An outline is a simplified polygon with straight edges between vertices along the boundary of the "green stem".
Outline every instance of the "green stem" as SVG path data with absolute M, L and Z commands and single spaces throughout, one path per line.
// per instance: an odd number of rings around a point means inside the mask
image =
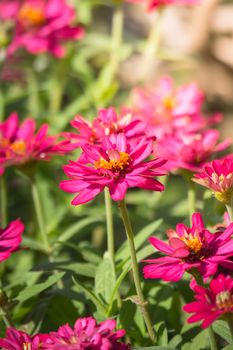
M 32 194 L 35 210 L 38 224 L 41 235 L 44 245 L 45 250 L 48 255 L 51 253 L 51 249 L 50 244 L 48 239 L 47 234 L 45 227 L 42 210 L 42 207 L 40 199 L 39 193 L 35 179 L 31 179 Z
M 7 328 L 11 327 L 15 327 L 14 326 L 13 322 L 11 318 L 8 310 L 2 307 L 3 308 L 1 308 L 4 314 L 2 316 L 4 322 Z
M 107 233 L 107 242 L 109 258 L 110 258 L 113 264 L 115 271 L 115 250 L 114 233 L 113 220 L 112 205 L 112 201 L 109 192 L 108 188 L 105 188 L 104 192 L 105 196 L 105 207 L 106 213 Z M 119 292 L 117 294 L 117 300 L 118 308 L 122 307 L 122 303 L 121 298 Z M 115 272 L 115 283 L 116 281 L 116 270 Z
M 1 178 L 1 221 L 2 227 L 6 227 L 7 225 L 7 197 L 6 180 L 4 174 Z
M 233 222 L 233 209 L 232 205 L 226 205 L 227 211 L 229 215 L 231 222 Z
M 136 254 L 136 250 L 134 242 L 134 236 L 125 201 L 124 200 L 120 202 L 119 201 L 119 206 L 127 237 L 132 263 L 132 267 L 134 282 L 137 294 L 137 303 L 139 306 L 141 310 L 147 329 L 150 337 L 153 343 L 155 340 L 155 334 L 150 316 L 148 312 L 141 285 L 137 258 Z
M 108 90 L 118 70 L 119 65 L 121 58 L 121 49 L 123 33 L 124 16 L 123 11 L 122 3 L 116 3 L 114 9 L 112 21 L 111 44 L 112 42 L 110 54 L 109 62 L 105 69 L 104 68 L 99 78 L 100 83 L 101 82 L 100 86 L 102 87 L 100 91 L 97 91 L 97 95 L 98 95 L 102 104 L 105 102 L 101 100 L 103 93 Z
M 231 334 L 232 342 L 233 344 L 233 316 L 230 316 L 227 320 L 228 326 Z
M 211 350 L 218 350 L 218 348 L 215 335 L 213 330 L 212 326 L 210 326 L 208 327 L 208 331 L 210 346 Z
M 46 230 L 42 211 L 42 206 L 37 185 L 35 181 L 34 176 L 30 177 L 32 190 L 32 194 L 36 215 L 38 224 L 42 239 L 44 244 L 44 248 L 50 262 L 54 262 L 54 258 L 52 248 L 49 241 Z M 61 289 L 64 287 L 62 279 L 56 282 L 58 283 L 57 284 L 58 288 Z M 58 270 L 53 271 L 56 273 L 57 271 Z
M 69 63 L 67 58 L 66 60 L 62 60 L 58 62 L 56 62 L 54 70 L 51 78 L 49 84 L 50 84 L 49 95 L 49 111 L 52 116 L 55 116 L 58 111 L 60 110 L 62 102 L 64 90 L 67 78 L 67 70 L 69 66 Z
M 104 192 L 105 198 L 105 206 L 106 214 L 107 232 L 107 239 L 108 253 L 110 258 L 114 263 L 114 230 L 113 223 L 112 204 L 111 199 L 108 188 L 106 187 Z
M 116 73 L 120 62 L 120 49 L 122 44 L 123 28 L 124 21 L 123 10 L 122 4 L 117 4 L 115 7 L 112 22 L 112 49 L 110 59 L 110 64 L 112 68 L 112 74 L 111 81 L 112 79 Z
M 192 214 L 195 212 L 196 208 L 196 194 L 195 185 L 190 179 L 188 182 L 188 204 L 190 220 L 190 223 L 192 223 Z
M 152 25 L 146 44 L 143 55 L 143 65 L 142 80 L 143 80 L 147 77 L 148 71 L 153 63 L 158 53 L 160 45 L 161 33 L 161 28 L 162 14 L 163 10 L 161 9 L 153 16 L 155 16 L 153 25 Z
M 38 80 L 36 75 L 32 68 L 31 69 L 27 71 L 27 75 L 28 93 L 28 111 L 31 116 L 33 116 L 33 118 L 37 118 L 39 114 L 40 108 L 39 89 Z
M 13 327 L 13 322 L 10 315 L 8 307 L 9 303 L 8 297 L 7 296 L 5 292 L 1 289 L 0 290 L 0 309 L 1 309 L 3 314 L 2 315 L 3 320 L 7 328 L 8 327 Z

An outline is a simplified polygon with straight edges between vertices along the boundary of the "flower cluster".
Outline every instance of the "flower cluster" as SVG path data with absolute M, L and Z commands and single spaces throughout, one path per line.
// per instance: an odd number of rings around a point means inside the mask
M 164 191 L 164 186 L 153 177 L 163 174 L 155 170 L 165 163 L 163 160 L 154 159 L 149 161 L 145 161 L 148 156 L 151 155 L 153 147 L 153 140 L 149 140 L 144 137 L 139 140 L 136 146 L 134 142 L 130 142 L 124 133 L 112 134 L 108 137 L 104 138 L 101 145 L 94 145 L 82 144 L 83 155 L 76 161 L 70 161 L 69 165 L 64 166 L 64 170 L 66 174 L 70 179 L 62 182 L 60 186 L 63 190 L 72 193 L 79 193 L 72 202 L 73 206 L 85 203 L 91 200 L 102 191 L 105 187 L 109 188 L 110 194 L 113 200 L 120 201 L 124 199 L 128 188 L 137 187 L 153 191 Z
M 37 334 L 32 337 L 26 333 L 12 328 L 7 329 L 6 338 L 0 340 L 0 347 L 5 350 L 23 349 L 32 350 L 44 349 L 75 350 L 128 350 L 130 349 L 128 345 L 119 341 L 125 334 L 124 330 L 115 331 L 116 323 L 114 320 L 107 320 L 101 323 L 97 324 L 96 320 L 92 317 L 85 317 L 77 320 L 73 328 L 67 324 L 60 327 L 58 331 L 45 334 Z
M 71 151 L 72 147 L 69 140 L 59 140 L 60 135 L 56 136 L 47 136 L 48 128 L 47 124 L 42 125 L 39 130 L 35 133 L 36 125 L 35 120 L 31 118 L 26 119 L 20 124 L 17 113 L 12 113 L 7 120 L 0 124 L 0 162 L 1 174 L 7 166 L 21 166 L 33 162 L 42 160 L 43 161 L 49 160 L 55 155 L 63 155 L 67 152 Z
M 208 327 L 211 324 L 217 319 L 222 316 L 232 316 L 233 310 L 233 279 L 230 275 L 225 276 L 221 274 L 214 279 L 210 282 L 209 288 L 205 288 L 196 284 L 193 287 L 195 293 L 195 297 L 196 301 L 189 303 L 184 306 L 184 310 L 189 313 L 193 313 L 195 314 L 188 319 L 189 323 L 197 322 L 203 319 L 202 326 L 204 328 Z
M 168 160 L 166 167 L 169 170 L 185 169 L 192 172 L 199 171 L 204 164 L 212 159 L 216 152 L 222 151 L 228 147 L 232 140 L 228 139 L 218 145 L 219 134 L 218 130 L 208 129 L 210 125 L 214 124 L 220 121 L 223 117 L 218 113 L 209 117 L 204 116 L 202 112 L 202 107 L 204 100 L 204 93 L 200 91 L 194 82 L 176 89 L 172 80 L 170 77 L 164 77 L 154 86 L 146 88 L 137 88 L 132 91 L 131 98 L 131 108 L 136 118 L 141 120 L 145 123 L 148 136 L 156 136 L 158 142 L 155 149 L 155 156 L 159 155 L 161 157 Z
M 114 109 L 111 107 L 107 109 L 100 109 L 97 116 L 91 123 L 78 114 L 71 122 L 72 127 L 76 129 L 76 132 L 71 133 L 67 133 L 67 136 L 77 142 L 77 147 L 84 144 L 97 145 L 101 143 L 105 137 L 109 137 L 111 134 L 115 134 L 124 133 L 128 139 L 134 139 L 140 136 L 145 136 L 144 128 L 145 130 L 145 124 L 130 113 L 125 112 L 118 115 Z
M 233 232 L 233 222 L 228 226 L 226 230 L 218 232 L 212 233 L 205 228 L 200 212 L 192 215 L 192 227 L 190 228 L 181 223 L 177 225 L 176 230 L 168 230 L 167 233 L 169 240 L 169 244 L 167 244 L 155 237 L 150 237 L 150 243 L 158 250 L 168 255 L 167 256 L 155 259 L 146 260 L 150 264 L 144 267 L 144 278 L 161 278 L 166 281 L 177 281 L 181 279 L 185 271 L 195 272 L 195 269 L 205 279 L 215 274 L 218 270 L 219 264 L 233 270 L 233 263 L 230 259 L 233 254 L 233 242 L 231 239 Z
M 194 176 L 193 180 L 197 183 L 210 189 L 213 193 L 216 198 L 221 202 L 228 205 L 232 205 L 233 193 L 233 157 L 229 156 L 220 160 L 216 160 L 204 166 L 202 172 Z
M 3 1 L 0 5 L 0 17 L 4 20 L 11 20 L 14 24 L 14 33 L 12 41 L 8 48 L 8 53 L 13 54 L 17 49 L 22 48 L 26 49 L 30 54 L 38 54 L 48 52 L 58 58 L 65 56 L 65 50 L 62 43 L 71 40 L 77 40 L 82 38 L 84 34 L 83 28 L 74 24 L 76 14 L 74 8 L 68 4 L 66 0 L 14 0 L 12 1 Z

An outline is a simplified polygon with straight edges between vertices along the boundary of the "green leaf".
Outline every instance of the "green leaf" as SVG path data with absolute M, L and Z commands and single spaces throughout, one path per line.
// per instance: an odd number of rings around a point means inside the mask
M 126 276 L 130 269 L 128 268 L 126 269 L 124 269 L 118 278 L 115 284 L 110 298 L 108 312 L 107 311 L 108 316 L 110 315 L 113 302 L 115 298 L 115 296 L 122 282 Z
M 177 334 L 179 335 L 176 335 L 170 340 L 168 344 L 170 346 L 168 347 L 175 348 L 181 345 L 183 340 L 181 335 Z
M 147 239 L 148 237 L 154 233 L 157 228 L 161 225 L 163 220 L 161 219 L 160 219 L 151 223 L 145 227 L 135 235 L 135 246 L 137 251 Z M 128 245 L 126 241 L 125 243 L 123 243 L 116 253 L 116 259 L 119 260 L 123 260 L 128 259 L 130 255 L 129 254 Z
M 73 277 L 73 281 L 76 286 L 82 291 L 83 291 L 87 298 L 93 302 L 99 311 L 100 310 L 105 316 L 106 312 L 105 308 L 104 306 L 99 298 L 87 287 L 81 284 L 74 278 Z
M 229 328 L 227 322 L 226 322 L 222 320 L 217 320 L 213 325 L 213 329 L 215 333 L 219 335 L 219 336 L 225 340 L 230 344 L 232 341 L 231 333 Z
M 86 276 L 86 277 L 90 277 L 94 278 L 96 273 L 96 266 L 92 264 L 86 263 L 75 263 L 67 265 L 66 266 L 65 264 L 64 269 L 72 271 L 79 275 Z
M 102 221 L 101 218 L 97 217 L 93 218 L 94 217 L 87 217 L 89 218 L 85 218 L 77 222 L 72 225 L 60 235 L 59 240 L 59 242 L 67 241 L 68 240 L 78 233 L 84 228 L 89 225 Z
M 228 345 L 221 350 L 233 350 L 233 345 L 231 344 Z
M 115 283 L 115 279 L 116 279 L 115 275 L 114 266 L 112 260 L 108 258 L 105 258 L 99 265 L 96 272 L 95 279 L 95 292 L 100 295 L 107 304 L 110 302 Z
M 27 287 L 19 293 L 15 300 L 17 300 L 22 303 L 23 302 L 29 299 L 45 290 L 53 285 L 58 281 L 64 276 L 65 272 L 58 272 L 60 273 L 56 273 L 48 278 L 45 282 L 33 285 Z
M 209 347 L 209 341 L 208 332 L 206 329 L 202 331 L 194 338 L 192 343 L 190 347 L 190 350 L 201 350 L 208 349 Z
M 158 340 L 158 344 L 163 346 L 164 345 L 168 345 L 168 333 L 164 322 L 162 322 L 156 327 L 157 332 L 156 332 Z

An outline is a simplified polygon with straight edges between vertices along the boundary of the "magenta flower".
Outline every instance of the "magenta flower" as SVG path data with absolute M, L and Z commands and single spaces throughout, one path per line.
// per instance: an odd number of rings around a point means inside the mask
M 50 160 L 52 156 L 58 155 L 62 155 L 72 149 L 70 142 L 66 140 L 61 141 L 57 140 L 59 136 L 47 136 L 48 127 L 47 123 L 41 126 L 37 133 L 34 132 L 36 127 L 34 119 L 28 118 L 23 121 L 21 125 L 19 123 L 18 114 L 12 113 L 7 120 L 0 124 L 0 166 L 3 170 L 6 167 L 14 165 L 18 166 L 23 165 L 29 162 L 43 160 L 43 161 Z
M 168 230 L 167 234 L 169 239 L 169 244 L 165 243 L 154 236 L 149 239 L 151 244 L 158 250 L 168 255 L 167 256 L 155 259 L 145 260 L 149 263 L 143 270 L 145 278 L 160 278 L 166 281 L 179 281 L 183 276 L 184 272 L 193 269 L 197 269 L 202 276 L 206 278 L 216 273 L 219 265 L 225 266 L 233 268 L 233 262 L 229 259 L 233 254 L 233 242 L 230 237 L 233 233 L 233 223 L 229 225 L 225 231 L 218 231 L 213 234 L 206 229 L 203 222 L 202 217 L 200 213 L 195 213 L 192 217 L 192 227 L 190 228 L 181 223 L 176 226 L 176 231 L 172 230 Z
M 137 88 L 132 91 L 131 100 L 131 104 L 135 115 L 147 124 L 147 132 L 151 135 L 155 135 L 159 140 L 163 139 L 166 134 L 182 130 L 183 133 L 188 133 L 200 130 L 207 126 L 208 124 L 217 122 L 221 119 L 221 115 L 217 114 L 208 119 L 203 116 L 201 112 L 202 105 L 204 101 L 204 95 L 202 91 L 200 91 L 195 83 L 184 85 L 176 89 L 173 80 L 169 77 L 164 77 L 159 80 L 157 84 L 150 87 Z
M 5 350 L 38 350 L 40 347 L 41 342 L 40 335 L 36 335 L 33 337 L 29 336 L 26 332 L 19 331 L 13 328 L 8 328 L 6 332 L 6 338 L 0 338 L 0 347 Z
M 2 5 L 2 10 L 6 10 L 5 12 L 4 19 L 14 19 L 15 23 L 15 31 L 13 40 L 8 49 L 10 55 L 20 48 L 25 48 L 30 54 L 38 54 L 46 52 L 49 52 L 59 59 L 65 55 L 65 51 L 63 46 L 63 42 L 73 40 L 77 40 L 82 38 L 84 34 L 84 30 L 79 26 L 73 24 L 76 15 L 73 7 L 67 4 L 65 0 L 20 0 L 12 2 L 12 7 L 4 1 Z
M 216 320 L 224 315 L 232 315 L 233 311 L 233 278 L 230 276 L 225 276 L 222 273 L 210 282 L 210 288 L 205 288 L 201 286 L 197 285 L 194 286 L 195 297 L 196 301 L 186 304 L 183 309 L 189 313 L 193 313 L 195 314 L 188 319 L 188 323 L 192 323 L 197 322 L 203 320 L 202 324 L 202 328 L 206 328 L 210 325 Z
M 228 147 L 231 143 L 231 139 L 227 139 L 221 143 L 217 144 L 220 136 L 218 131 L 213 129 L 197 133 L 191 133 L 175 132 L 165 137 L 157 143 L 157 147 L 155 150 L 155 155 L 158 154 L 163 158 L 168 160 L 166 165 L 168 169 L 174 170 L 179 169 L 186 169 L 190 171 L 197 172 L 201 171 L 203 165 L 213 157 L 215 153 L 222 151 Z
M 127 0 L 128 2 L 140 4 L 145 4 L 148 6 L 148 10 L 150 11 L 158 8 L 159 7 L 167 5 L 194 5 L 199 3 L 199 1 L 197 0 Z
M 91 200 L 102 191 L 105 187 L 109 188 L 112 199 L 116 201 L 120 201 L 124 199 L 128 188 L 137 187 L 154 191 L 164 191 L 164 186 L 153 177 L 160 175 L 155 170 L 165 162 L 157 159 L 149 161 L 144 161 L 147 157 L 151 155 L 153 146 L 153 141 L 145 138 L 140 139 L 136 146 L 127 139 L 125 134 L 113 134 L 104 140 L 101 146 L 87 145 L 82 146 L 84 157 L 81 155 L 81 159 L 77 160 L 76 162 L 72 161 L 63 168 L 70 180 L 61 181 L 60 188 L 71 193 L 79 193 L 73 200 L 71 204 L 76 205 L 85 203 Z M 82 163 L 84 158 L 88 164 Z
M 2 229 L 0 227 L 0 262 L 5 260 L 8 259 L 12 252 L 14 252 L 19 246 L 22 240 L 22 234 L 24 230 L 24 226 L 22 222 L 19 220 L 15 220 L 10 223 L 6 228 Z
M 114 331 L 117 323 L 113 320 L 107 320 L 98 324 L 97 324 L 95 319 L 92 317 L 88 317 L 86 318 L 82 318 L 77 320 L 73 328 L 68 325 L 64 325 L 59 328 L 57 332 L 51 332 L 48 336 L 47 340 L 43 344 L 43 349 L 76 350 L 86 350 L 84 349 L 93 350 L 125 350 L 129 349 L 129 346 L 118 341 L 125 335 L 125 331 L 123 330 Z
M 99 110 L 97 117 L 91 122 L 86 120 L 79 115 L 75 117 L 71 124 L 76 130 L 77 128 L 78 133 L 67 133 L 72 140 L 76 140 L 77 145 L 90 144 L 100 144 L 106 136 L 110 136 L 112 134 L 124 133 L 128 139 L 144 135 L 145 126 L 140 120 L 136 120 L 132 115 L 133 114 L 127 113 L 118 115 L 114 109 L 115 108 L 109 107 L 111 108 Z
M 17 12 L 19 8 L 19 0 L 14 0 L 8 1 L 10 0 L 1 0 L 0 5 L 0 18 L 6 20 L 14 19 Z
M 225 204 L 231 204 L 233 197 L 233 158 L 229 156 L 225 158 L 220 160 L 215 160 L 209 164 L 205 165 L 202 172 L 194 175 L 193 181 L 205 187 L 209 188 L 217 199 Z

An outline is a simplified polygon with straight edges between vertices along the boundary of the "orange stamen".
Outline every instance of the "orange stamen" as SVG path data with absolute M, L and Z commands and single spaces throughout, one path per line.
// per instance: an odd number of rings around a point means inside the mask
M 31 350 L 31 343 L 25 342 L 24 342 L 22 346 L 22 350 Z
M 42 25 L 45 21 L 45 16 L 42 10 L 38 8 L 32 6 L 28 4 L 26 4 L 21 7 L 19 14 L 19 20 L 25 25 L 34 26 L 38 26 Z
M 162 101 L 165 108 L 170 111 L 174 108 L 175 105 L 175 101 L 173 97 L 171 96 L 168 96 L 164 97 Z
M 233 296 L 230 291 L 223 291 L 216 295 L 216 304 L 219 309 L 231 309 L 233 306 Z
M 25 155 L 26 147 L 26 145 L 24 141 L 20 140 L 19 141 L 15 141 L 10 147 L 10 148 L 16 155 L 20 155 L 21 156 Z
M 188 247 L 191 252 L 195 253 L 199 253 L 203 246 L 203 244 L 199 238 L 200 237 L 196 237 L 190 236 L 192 237 L 185 237 L 181 239 L 184 241 L 184 242 Z
M 128 153 L 123 152 L 119 152 L 115 151 L 116 152 L 116 156 L 108 161 L 102 158 L 95 162 L 94 165 L 96 169 L 104 169 L 114 171 L 121 171 L 125 169 L 129 164 L 131 160 L 131 158 Z

